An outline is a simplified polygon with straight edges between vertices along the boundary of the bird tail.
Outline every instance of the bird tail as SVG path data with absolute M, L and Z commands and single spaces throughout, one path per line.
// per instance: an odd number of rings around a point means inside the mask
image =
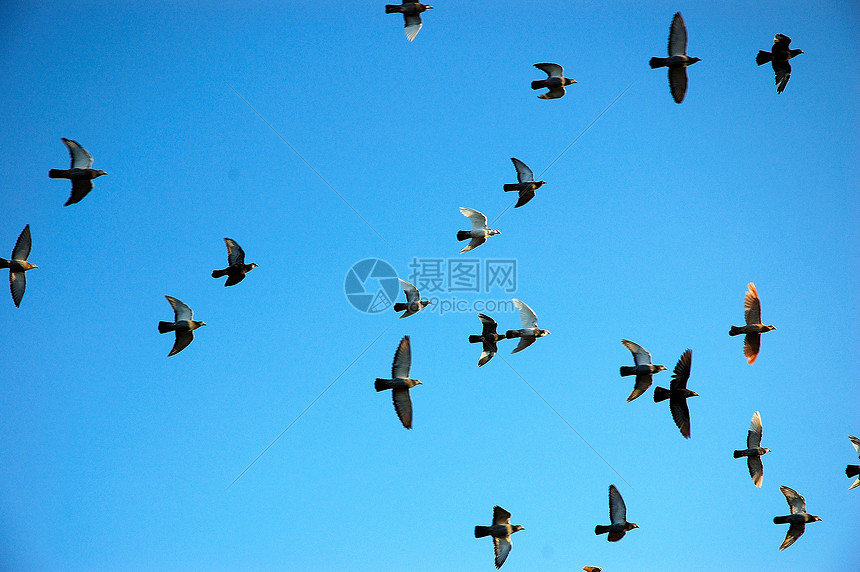
M 471 239 L 471 235 L 470 231 L 458 231 L 457 234 L 457 240 L 459 241 L 463 241 Z
M 740 458 L 746 456 L 744 450 L 734 450 L 733 455 L 734 458 Z
M 546 80 L 536 80 L 531 82 L 531 87 L 533 90 L 537 90 L 546 87 Z
M 631 366 L 621 366 L 620 369 L 620 375 L 623 376 L 631 376 L 636 374 L 636 368 Z
M 789 523 L 789 516 L 778 516 L 773 519 L 774 524 L 785 524 Z
M 666 62 L 667 58 L 652 57 L 649 62 L 651 68 L 653 69 L 667 66 Z
M 401 10 L 402 5 L 385 5 L 385 12 L 386 14 L 395 13 L 399 13 Z
M 10 260 L 4 259 L 5 258 L 0 258 L 0 269 L 10 268 L 10 264 L 11 264 Z
M 505 339 L 509 339 L 521 337 L 520 332 L 517 330 L 508 330 L 505 335 Z
M 847 465 L 846 470 L 846 475 L 849 477 L 853 477 L 859 475 L 860 475 L 860 466 L 856 465 Z
M 469 343 L 480 343 L 483 341 L 483 337 L 480 335 L 469 335 L 468 339 Z
M 596 525 L 595 528 L 595 534 L 598 535 L 608 533 L 610 530 L 610 526 L 606 525 Z
M 220 270 L 213 270 L 211 274 L 212 278 L 219 278 L 227 275 L 228 271 L 227 269 L 224 269 Z
M 743 329 L 744 328 L 735 326 L 731 326 L 729 333 L 730 336 L 734 336 L 739 335 L 744 333 Z
M 505 192 L 517 191 L 518 189 L 518 185 L 516 184 L 504 184 L 503 188 Z
M 49 178 L 64 178 L 65 172 L 64 170 L 54 169 L 50 169 L 49 172 Z
M 170 322 L 163 321 L 159 321 L 158 325 L 158 329 L 159 333 L 166 333 L 174 330 L 175 328 L 174 323 Z
M 395 303 L 393 307 L 394 311 L 398 312 L 402 311 L 407 310 L 408 306 L 408 303 Z
M 654 402 L 660 402 L 669 398 L 670 396 L 670 391 L 667 389 L 657 386 L 659 387 L 655 387 L 654 396 Z
M 756 62 L 759 66 L 772 61 L 772 54 L 768 52 L 760 50 L 756 57 Z
M 475 537 L 478 538 L 486 537 L 491 535 L 491 527 L 485 526 L 475 526 Z
M 375 390 L 378 392 L 383 391 L 392 387 L 392 383 L 391 380 L 379 378 L 376 378 L 375 383 Z

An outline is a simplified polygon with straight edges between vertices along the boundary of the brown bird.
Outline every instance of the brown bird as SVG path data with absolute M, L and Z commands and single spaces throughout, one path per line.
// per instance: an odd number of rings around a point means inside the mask
M 26 271 L 37 268 L 37 266 L 27 261 L 31 248 L 31 237 L 29 224 L 27 224 L 20 234 L 12 251 L 10 261 L 0 257 L 0 269 L 8 268 L 10 272 L 9 277 L 11 294 L 16 307 L 18 308 L 25 292 L 26 284 Z
M 626 400 L 629 402 L 637 398 L 646 391 L 652 385 L 652 374 L 668 369 L 665 366 L 652 364 L 651 355 L 649 352 L 634 342 L 627 340 L 621 340 L 621 343 L 630 350 L 634 358 L 635 366 L 621 366 L 620 371 L 620 376 L 628 376 L 635 375 L 636 379 L 633 391 Z
M 564 77 L 564 71 L 561 65 L 553 63 L 538 63 L 533 65 L 547 74 L 547 79 L 532 81 L 531 86 L 533 90 L 548 88 L 549 92 L 536 96 L 542 99 L 554 99 L 563 97 L 565 94 L 565 86 L 577 83 L 574 79 Z
M 761 456 L 771 451 L 770 448 L 761 448 L 762 430 L 762 424 L 759 412 L 757 410 L 752 417 L 747 438 L 747 450 L 735 450 L 733 454 L 734 458 L 747 457 L 747 462 L 750 475 L 756 487 L 761 487 L 763 476 L 763 468 Z
M 686 400 L 691 397 L 700 395 L 686 388 L 687 383 L 690 376 L 691 368 L 692 350 L 687 348 L 675 366 L 670 384 L 670 389 L 655 387 L 654 401 L 659 402 L 668 399 L 672 416 L 682 435 L 686 438 L 690 438 L 690 416 Z
M 245 254 L 242 248 L 233 239 L 227 238 L 223 238 L 227 248 L 228 260 L 228 267 L 221 270 L 213 270 L 211 274 L 213 278 L 219 278 L 225 276 L 229 276 L 225 283 L 225 287 L 234 285 L 240 282 L 244 279 L 246 274 L 258 266 L 256 263 L 245 264 Z
M 495 560 L 495 566 L 498 570 L 503 565 L 511 550 L 512 546 L 510 536 L 514 533 L 525 529 L 520 525 L 511 525 L 510 520 L 512 514 L 499 506 L 494 506 L 492 526 L 475 526 L 475 537 L 478 538 L 489 536 L 493 537 Z
M 202 321 L 197 321 L 193 320 L 193 312 L 191 308 L 179 300 L 170 296 L 164 296 L 168 301 L 174 310 L 175 318 L 174 322 L 160 321 L 158 325 L 158 331 L 163 334 L 171 331 L 175 331 L 175 342 L 173 347 L 169 353 L 168 357 L 175 355 L 187 347 L 192 341 L 194 336 L 192 331 L 207 324 Z
M 799 49 L 789 49 L 791 39 L 783 34 L 776 34 L 774 38 L 774 43 L 770 53 L 762 50 L 759 51 L 756 57 L 756 62 L 759 66 L 771 61 L 775 75 L 775 80 L 777 93 L 781 94 L 784 90 L 790 78 L 791 71 L 791 67 L 789 63 L 790 59 L 805 52 Z
M 615 542 L 623 538 L 626 532 L 639 527 L 636 523 L 626 521 L 626 506 L 620 493 L 614 485 L 610 485 L 609 490 L 609 497 L 610 525 L 596 525 L 594 534 L 598 535 L 608 533 L 608 541 Z
M 854 477 L 860 475 L 860 465 L 846 465 L 846 475 L 849 477 Z M 860 454 L 860 439 L 849 434 L 849 438 L 859 456 Z M 855 481 L 849 488 L 850 490 L 860 485 L 860 476 Z
M 591 566 L 584 566 L 583 569 L 586 572 L 602 572 L 602 568 L 601 567 Z
M 517 172 L 518 183 L 514 184 L 504 184 L 502 189 L 506 192 L 516 191 L 520 194 L 514 208 L 521 207 L 535 197 L 535 191 L 546 183 L 543 181 L 535 181 L 533 171 L 524 163 L 518 159 L 512 157 L 511 159 Z
M 802 496 L 792 489 L 786 486 L 780 486 L 780 489 L 784 495 L 790 508 L 790 515 L 774 517 L 773 522 L 776 524 L 791 524 L 784 540 L 778 550 L 783 550 L 793 544 L 805 531 L 805 524 L 822 520 L 821 518 L 807 513 L 805 500 Z
M 108 174 L 102 170 L 92 169 L 93 159 L 89 152 L 73 140 L 61 138 L 68 149 L 71 157 L 71 165 L 69 169 L 52 169 L 48 172 L 50 178 L 71 180 L 72 184 L 71 194 L 64 207 L 81 201 L 93 188 L 93 179 Z
M 699 57 L 691 57 L 686 54 L 687 46 L 687 32 L 684 20 L 679 12 L 674 15 L 670 30 L 668 46 L 668 58 L 651 57 L 649 64 L 652 69 L 663 67 L 669 67 L 668 75 L 671 93 L 676 103 L 680 104 L 684 99 L 687 88 L 687 76 L 686 67 L 700 61 Z
M 405 429 L 411 429 L 413 413 L 409 389 L 423 383 L 419 380 L 410 378 L 409 373 L 411 365 L 411 348 L 409 336 L 404 336 L 401 341 L 396 351 L 392 366 L 392 379 L 377 378 L 374 383 L 377 393 L 391 388 L 395 410 Z
M 385 14 L 396 13 L 402 13 L 404 18 L 405 33 L 408 40 L 413 41 L 422 27 L 422 21 L 420 14 L 434 7 L 409 0 L 403 0 L 402 5 L 385 5 Z
M 756 360 L 759 353 L 760 347 L 761 333 L 777 329 L 772 325 L 765 325 L 761 323 L 761 309 L 760 300 L 755 287 L 754 283 L 750 282 L 745 297 L 744 305 L 745 311 L 745 319 L 746 325 L 741 327 L 731 326 L 729 334 L 731 336 L 745 334 L 744 345 L 743 350 L 749 364 L 753 364 Z

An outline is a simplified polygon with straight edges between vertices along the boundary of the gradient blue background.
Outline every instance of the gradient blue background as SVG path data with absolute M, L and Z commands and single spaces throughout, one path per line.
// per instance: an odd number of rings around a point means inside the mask
M 474 524 L 489 524 L 494 503 L 505 507 L 526 530 L 515 535 L 505 571 L 575 570 L 588 563 L 612 570 L 846 570 L 860 566 L 857 543 L 860 490 L 849 491 L 844 466 L 858 459 L 846 435 L 860 435 L 858 293 L 858 8 L 854 2 L 629 3 L 436 2 L 414 44 L 406 41 L 400 16 L 386 16 L 380 2 L 227 4 L 154 2 L 0 3 L 0 134 L 4 143 L 0 255 L 7 256 L 25 223 L 32 226 L 34 264 L 20 309 L 0 294 L 0 342 L 5 354 L 0 419 L 0 567 L 5 570 L 493 570 L 491 541 L 472 537 Z M 518 291 L 553 334 L 511 357 L 512 341 L 484 368 L 475 367 L 480 350 L 465 339 L 480 328 L 475 314 L 363 315 L 343 295 L 343 277 L 354 262 L 371 256 L 386 259 L 405 277 L 412 257 L 457 257 L 456 231 L 468 225 L 456 208 L 469 205 L 495 219 L 513 200 L 500 189 L 514 178 L 513 155 L 540 173 L 628 86 L 625 95 L 548 170 L 536 199 L 493 224 L 503 232 L 473 253 L 476 257 L 518 259 Z M 670 369 L 686 347 L 693 348 L 692 440 L 682 439 L 664 403 L 654 404 L 650 394 L 626 404 L 633 380 L 618 377 L 618 366 L 633 362 L 621 339 L 638 341 Z M 401 336 L 412 337 L 415 418 L 412 432 L 399 426 L 388 395 L 373 392 L 373 378 L 386 375 Z M 678 9 L 688 23 L 690 55 L 698 56 L 683 105 L 671 101 L 665 70 L 649 70 L 648 58 L 665 55 L 669 23 Z M 69 182 L 48 180 L 47 170 L 69 165 L 61 136 L 79 141 L 107 173 L 81 203 L 64 208 Z M 751 280 L 759 287 L 765 320 L 779 329 L 763 337 L 760 358 L 750 367 L 728 326 L 742 323 L 744 290 Z M 166 358 L 173 339 L 157 334 L 156 322 L 172 316 L 165 293 L 183 300 L 208 324 L 182 354 Z M 794 487 L 822 519 L 784 553 L 777 550 L 786 532 L 771 519 L 787 511 L 780 484 Z M 802 50 L 785 93 L 776 96 L 772 70 L 753 61 L 779 31 Z M 750 417 L 758 409 L 764 422 L 764 486 L 757 490 L 732 450 L 743 446 Z M 607 486 L 617 484 L 639 529 L 615 544 L 593 534 L 594 524 L 608 523 Z M 560 62 L 577 81 L 562 100 L 541 101 L 529 87 L 543 61 Z M 224 236 L 236 239 L 259 268 L 229 290 L 208 275 L 225 264 Z M 378 237 L 228 86 L 229 82 L 384 238 Z M 234 486 L 231 481 L 341 373 L 341 377 Z M 522 381 L 516 371 L 624 477 L 617 475 Z M 503 330 L 519 324 L 512 313 L 494 315 Z

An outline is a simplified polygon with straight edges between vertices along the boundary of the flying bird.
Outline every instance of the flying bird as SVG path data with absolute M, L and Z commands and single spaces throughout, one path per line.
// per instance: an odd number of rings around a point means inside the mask
M 756 361 L 760 348 L 761 333 L 777 329 L 772 325 L 765 325 L 761 323 L 761 309 L 760 300 L 756 289 L 754 283 L 750 282 L 748 285 L 748 290 L 745 295 L 744 306 L 745 310 L 744 314 L 746 325 L 741 327 L 731 326 L 729 334 L 731 336 L 745 334 L 744 345 L 743 350 L 749 364 L 753 364 Z
M 9 269 L 9 275 L 10 289 L 15 306 L 18 308 L 25 292 L 26 284 L 26 271 L 39 267 L 27 261 L 31 248 L 31 236 L 29 224 L 27 224 L 20 234 L 12 251 L 10 261 L 0 257 L 0 269 Z
M 750 475 L 756 487 L 761 487 L 763 478 L 763 465 L 761 460 L 761 456 L 771 451 L 770 448 L 761 448 L 762 430 L 762 424 L 759 412 L 757 410 L 752 417 L 747 438 L 747 449 L 743 450 L 735 450 L 733 454 L 734 458 L 747 457 L 747 462 Z
M 420 380 L 409 378 L 409 372 L 411 365 L 411 348 L 409 336 L 404 336 L 401 341 L 396 351 L 392 366 L 392 379 L 376 378 L 375 387 L 377 393 L 391 388 L 395 410 L 405 429 L 411 429 L 413 413 L 409 389 L 423 383 Z
M 487 226 L 487 217 L 482 213 L 476 210 L 465 207 L 460 207 L 460 212 L 470 220 L 472 224 L 472 229 L 464 231 L 457 231 L 457 241 L 463 241 L 471 239 L 470 243 L 459 252 L 462 253 L 469 251 L 483 244 L 489 236 L 501 234 L 500 230 L 489 229 Z
M 686 400 L 691 397 L 700 395 L 686 388 L 691 370 L 692 349 L 687 349 L 683 354 L 675 366 L 670 384 L 670 389 L 666 389 L 659 386 L 655 388 L 654 401 L 659 402 L 668 399 L 672 416 L 682 435 L 686 438 L 690 438 L 690 416 Z
M 854 477 L 860 475 L 860 465 L 846 465 L 846 475 L 849 477 Z M 851 442 L 859 456 L 860 456 L 860 439 L 854 436 L 848 435 Z M 849 488 L 850 490 L 860 485 L 860 476 L 855 481 Z
M 175 331 L 175 342 L 173 347 L 169 353 L 168 357 L 175 355 L 187 347 L 192 341 L 194 336 L 192 331 L 207 324 L 202 321 L 197 321 L 193 320 L 193 310 L 184 303 L 177 299 L 170 296 L 165 296 L 174 311 L 175 317 L 174 322 L 163 321 L 159 321 L 158 326 L 158 331 L 163 334 L 171 331 Z
M 577 83 L 574 79 L 564 77 L 564 71 L 561 65 L 553 63 L 538 63 L 533 65 L 546 73 L 548 77 L 543 80 L 533 80 L 531 86 L 533 90 L 548 88 L 549 92 L 536 96 L 542 99 L 554 99 L 563 97 L 565 94 L 565 86 L 572 84 Z
M 608 533 L 608 541 L 615 542 L 623 538 L 626 532 L 639 527 L 636 523 L 626 521 L 626 506 L 620 493 L 614 485 L 610 485 L 609 490 L 609 501 L 610 525 L 596 525 L 594 534 L 598 535 Z
M 513 525 L 509 522 L 512 514 L 499 506 L 494 506 L 493 513 L 493 520 L 491 526 L 475 526 L 475 537 L 478 538 L 489 536 L 493 537 L 495 560 L 495 566 L 498 570 L 503 565 L 511 550 L 512 546 L 510 536 L 514 533 L 525 529 L 520 525 Z
M 783 550 L 793 544 L 805 531 L 805 524 L 812 522 L 821 521 L 820 517 L 808 514 L 806 511 L 806 503 L 804 498 L 794 490 L 786 486 L 780 486 L 780 489 L 784 495 L 790 508 L 790 515 L 774 517 L 773 522 L 776 524 L 784 524 L 789 523 L 790 525 L 785 538 L 778 550 Z
M 497 333 L 497 322 L 490 317 L 482 313 L 478 313 L 478 317 L 482 324 L 482 335 L 470 335 L 468 339 L 470 343 L 483 343 L 483 349 L 478 362 L 478 366 L 481 367 L 490 361 L 497 352 L 497 343 L 499 340 L 506 339 L 506 336 Z
M 602 572 L 602 568 L 601 567 L 591 566 L 584 566 L 583 569 L 586 572 Z
M 420 292 L 415 286 L 405 280 L 399 279 L 407 299 L 407 303 L 395 303 L 393 307 L 395 312 L 405 311 L 400 317 L 401 319 L 412 315 L 418 312 L 432 302 L 426 300 L 422 301 L 420 298 Z
M 790 59 L 805 52 L 799 49 L 789 49 L 791 39 L 783 34 L 775 34 L 774 41 L 771 52 L 760 50 L 756 57 L 756 63 L 760 66 L 768 62 L 772 62 L 772 67 L 775 73 L 775 81 L 777 93 L 781 94 L 784 90 L 790 78 L 791 70 Z
M 225 287 L 234 285 L 244 280 L 246 274 L 258 266 L 256 263 L 245 264 L 245 254 L 242 248 L 233 239 L 227 238 L 223 238 L 227 248 L 228 262 L 228 267 L 221 270 L 213 270 L 211 274 L 213 278 L 228 277 L 225 283 Z
M 503 188 L 505 192 L 517 191 L 520 195 L 514 208 L 521 207 L 535 197 L 535 190 L 545 184 L 545 181 L 535 181 L 532 170 L 524 163 L 518 159 L 512 157 L 511 159 L 517 171 L 518 183 L 514 184 L 504 184 Z
M 75 141 L 61 138 L 68 149 L 71 157 L 71 165 L 69 169 L 50 169 L 49 178 L 71 180 L 72 186 L 71 194 L 64 207 L 81 201 L 93 188 L 93 179 L 108 174 L 102 170 L 92 169 L 93 158 L 88 151 Z
M 535 342 L 537 338 L 549 335 L 551 332 L 547 330 L 543 330 L 537 327 L 537 315 L 527 304 L 517 299 L 513 299 L 513 302 L 519 310 L 522 328 L 518 330 L 508 330 L 505 335 L 506 339 L 520 338 L 518 345 L 511 353 L 516 353 L 524 349 Z
M 629 402 L 637 398 L 646 391 L 652 385 L 652 375 L 659 372 L 667 369 L 665 366 L 652 364 L 651 354 L 641 346 L 629 340 L 621 340 L 621 343 L 630 350 L 633 355 L 635 366 L 621 366 L 620 371 L 620 376 L 636 376 L 634 388 L 627 400 Z
M 687 88 L 687 76 L 686 67 L 700 61 L 699 57 L 691 57 L 686 54 L 687 46 L 687 32 L 685 24 L 680 12 L 674 15 L 670 30 L 668 45 L 668 58 L 651 57 L 650 62 L 651 68 L 668 67 L 668 75 L 671 93 L 676 103 L 680 104 L 684 99 Z
M 402 4 L 398 5 L 385 5 L 385 14 L 398 13 L 403 14 L 406 37 L 410 42 L 414 40 L 422 26 L 422 20 L 420 14 L 428 10 L 433 8 L 432 6 L 407 0 L 403 0 Z

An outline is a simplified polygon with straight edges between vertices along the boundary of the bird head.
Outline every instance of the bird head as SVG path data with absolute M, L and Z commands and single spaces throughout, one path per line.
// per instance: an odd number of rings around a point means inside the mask
M 765 326 L 767 332 L 768 331 L 775 330 L 776 328 L 776 327 L 772 325 L 767 325 L 769 326 Z
M 256 263 L 251 263 L 250 266 L 251 269 L 258 267 L 258 264 Z
M 699 394 L 691 390 L 687 396 L 688 397 L 699 396 Z
M 779 33 L 781 34 L 776 34 L 774 38 L 774 43 L 778 43 L 783 42 L 788 45 L 791 41 L 791 39 L 787 36 L 786 35 Z
M 627 525 L 627 530 L 631 530 L 635 528 L 639 528 L 638 524 L 628 522 Z
M 659 369 L 657 369 L 658 372 L 661 371 L 667 370 L 667 368 L 663 365 L 659 365 L 655 366 Z
M 546 184 L 546 181 L 540 180 L 542 181 L 536 181 L 535 184 L 535 189 L 539 188 L 545 184 Z
M 811 523 L 812 522 L 819 521 L 823 520 L 820 517 L 812 515 L 810 515 L 812 519 Z
M 576 83 L 578 83 L 577 81 L 571 78 L 564 78 L 564 85 L 568 85 Z
M 540 335 L 538 337 L 549 335 L 552 333 L 548 330 L 539 330 Z
M 519 531 L 524 530 L 524 527 L 521 525 L 513 525 L 512 528 L 512 532 L 516 532 Z
M 95 170 L 94 173 L 94 178 L 108 174 L 103 170 Z
M 489 236 L 501 234 L 501 231 L 493 229 L 491 229 L 487 231 L 488 236 Z
M 208 325 L 203 321 L 195 321 L 194 323 L 196 327 L 200 327 Z
M 39 267 L 26 261 L 20 261 L 21 265 L 25 271 L 37 268 Z
M 768 448 L 764 448 L 762 453 L 761 453 L 762 455 L 772 451 Z
M 416 379 L 417 380 L 412 380 L 415 386 L 416 385 L 422 385 L 422 383 L 421 381 Z
M 700 58 L 696 57 L 690 57 L 688 60 L 688 61 L 687 65 L 691 65 L 698 62 L 702 61 Z

